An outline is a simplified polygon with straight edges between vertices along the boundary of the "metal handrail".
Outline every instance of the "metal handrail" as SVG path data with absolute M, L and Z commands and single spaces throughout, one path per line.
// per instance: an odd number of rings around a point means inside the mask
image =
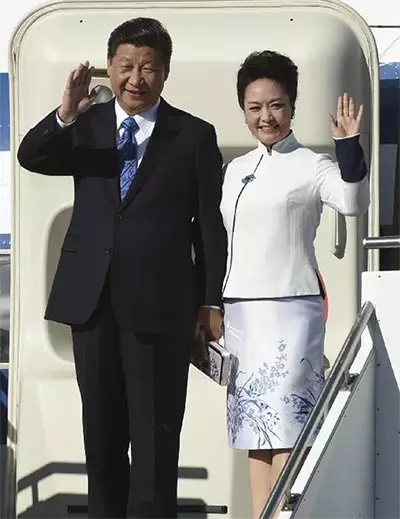
M 360 349 L 360 339 L 365 329 L 374 313 L 374 305 L 368 300 L 361 308 L 326 381 L 314 407 L 309 416 L 272 491 L 268 500 L 260 516 L 260 519 L 271 519 L 287 493 L 292 486 L 305 459 L 307 450 L 317 427 L 318 427 L 332 400 L 339 392 L 342 386 L 342 381 L 346 371 L 351 365 Z
M 378 236 L 380 237 L 369 237 L 364 239 L 363 244 L 364 248 L 368 250 L 373 249 L 385 249 L 400 248 L 400 236 L 388 236 L 384 237 Z

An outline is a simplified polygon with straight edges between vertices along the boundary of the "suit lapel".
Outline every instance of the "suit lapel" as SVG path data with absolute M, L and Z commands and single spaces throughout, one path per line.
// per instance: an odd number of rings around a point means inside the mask
M 98 150 L 102 152 L 105 159 L 100 166 L 101 168 L 105 167 L 107 170 L 105 177 L 106 181 L 104 185 L 108 195 L 113 204 L 120 204 L 119 183 L 119 175 L 118 156 L 116 146 L 116 129 L 115 98 L 99 106 L 92 120 L 91 129 L 94 136 L 94 141 Z
M 162 99 L 158 111 L 156 123 L 154 129 L 147 146 L 146 150 L 131 186 L 122 205 L 124 207 L 129 204 L 140 191 L 154 172 L 159 161 L 163 159 L 167 154 L 172 145 L 175 138 L 181 129 L 179 120 L 174 109 Z

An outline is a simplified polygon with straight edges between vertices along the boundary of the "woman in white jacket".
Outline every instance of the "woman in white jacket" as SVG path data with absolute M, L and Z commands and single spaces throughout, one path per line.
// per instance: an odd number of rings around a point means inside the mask
M 353 100 L 348 94 L 338 97 L 337 118 L 330 117 L 338 164 L 328 156 L 316 153 L 298 143 L 291 129 L 297 95 L 298 70 L 288 57 L 269 51 L 251 54 L 239 69 L 237 80 L 238 101 L 244 113 L 246 124 L 258 143 L 255 149 L 229 163 L 226 169 L 221 206 L 221 210 L 228 236 L 228 262 L 223 294 L 224 300 L 225 345 L 237 358 L 228 389 L 228 434 L 231 448 L 249 450 L 251 488 L 254 519 L 258 518 L 273 486 L 320 392 L 323 382 L 324 312 L 314 246 L 314 241 L 324 203 L 349 217 L 365 213 L 369 204 L 369 189 L 367 170 L 359 140 L 362 106 L 356 115 Z

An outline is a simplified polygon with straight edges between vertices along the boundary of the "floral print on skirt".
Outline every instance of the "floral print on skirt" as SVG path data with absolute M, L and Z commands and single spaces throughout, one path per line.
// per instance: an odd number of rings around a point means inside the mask
M 235 357 L 228 387 L 227 400 L 227 420 L 229 443 L 232 448 L 249 450 L 272 449 L 291 449 L 317 399 L 324 383 L 323 368 L 323 350 L 325 331 L 323 301 L 319 295 L 277 299 L 249 300 L 229 300 L 225 302 L 225 329 L 224 340 L 225 346 Z

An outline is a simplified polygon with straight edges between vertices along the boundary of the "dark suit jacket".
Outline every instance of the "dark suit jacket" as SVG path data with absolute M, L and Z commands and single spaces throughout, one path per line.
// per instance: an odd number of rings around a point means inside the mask
M 68 324 L 84 324 L 92 314 L 108 278 L 114 311 L 120 324 L 136 331 L 163 333 L 192 332 L 198 305 L 219 305 L 226 260 L 226 236 L 219 210 L 222 181 L 222 158 L 217 145 L 214 127 L 208 123 L 161 101 L 154 130 L 141 163 L 126 199 L 121 203 L 119 193 L 119 174 L 116 137 L 115 99 L 107 103 L 93 106 L 72 125 L 65 129 L 58 127 L 54 110 L 26 134 L 18 149 L 18 160 L 26 170 L 47 175 L 73 175 L 75 191 L 72 217 L 61 251 L 61 255 L 44 318 Z M 193 263 L 192 245 L 197 251 L 197 265 Z

